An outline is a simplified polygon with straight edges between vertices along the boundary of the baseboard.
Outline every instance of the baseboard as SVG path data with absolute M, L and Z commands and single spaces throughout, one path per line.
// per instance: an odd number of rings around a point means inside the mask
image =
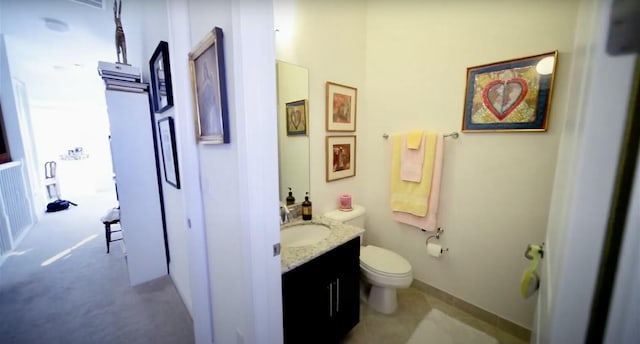
M 531 337 L 531 331 L 528 329 L 492 313 L 454 296 L 444 291 L 418 280 L 414 279 L 411 286 L 433 296 L 446 303 L 462 310 L 485 322 L 522 340 L 529 342 Z

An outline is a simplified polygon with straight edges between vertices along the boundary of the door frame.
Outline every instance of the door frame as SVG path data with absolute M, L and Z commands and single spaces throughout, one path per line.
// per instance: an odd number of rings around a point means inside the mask
M 565 110 L 569 113 L 563 127 L 546 236 L 545 260 L 542 265 L 541 287 L 538 297 L 532 343 L 584 342 L 586 338 L 591 307 L 594 295 L 611 202 L 614 192 L 618 161 L 622 146 L 635 61 L 635 56 L 612 57 L 605 53 L 612 0 L 598 0 L 581 3 L 576 33 L 570 94 L 571 101 Z

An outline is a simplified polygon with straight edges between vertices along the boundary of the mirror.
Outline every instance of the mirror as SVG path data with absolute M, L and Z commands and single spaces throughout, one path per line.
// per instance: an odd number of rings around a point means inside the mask
M 304 199 L 305 193 L 309 192 L 310 178 L 308 122 L 308 69 L 300 66 L 277 60 L 277 98 L 279 164 L 279 188 L 280 200 L 284 202 L 288 194 L 288 187 L 292 188 L 296 203 L 301 203 Z

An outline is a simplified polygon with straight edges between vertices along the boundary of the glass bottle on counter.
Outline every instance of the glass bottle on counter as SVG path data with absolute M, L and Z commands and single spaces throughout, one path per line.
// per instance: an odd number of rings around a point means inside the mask
M 307 220 L 307 221 L 312 219 L 312 203 L 309 199 L 309 196 L 308 191 L 305 196 L 305 200 L 302 204 L 302 216 L 303 220 Z
M 287 188 L 289 189 L 288 195 L 286 199 L 286 205 L 293 205 L 295 202 L 295 197 L 293 196 L 291 187 Z

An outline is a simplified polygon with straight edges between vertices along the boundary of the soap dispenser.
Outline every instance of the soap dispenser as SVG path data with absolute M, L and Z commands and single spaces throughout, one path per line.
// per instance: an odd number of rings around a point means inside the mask
M 288 197 L 286 199 L 286 205 L 293 205 L 295 202 L 295 198 L 292 194 L 292 190 L 290 186 L 289 188 Z
M 303 220 L 311 220 L 312 218 L 312 203 L 313 202 L 309 201 L 309 196 L 308 191 L 305 196 L 305 200 L 302 204 L 302 216 Z

